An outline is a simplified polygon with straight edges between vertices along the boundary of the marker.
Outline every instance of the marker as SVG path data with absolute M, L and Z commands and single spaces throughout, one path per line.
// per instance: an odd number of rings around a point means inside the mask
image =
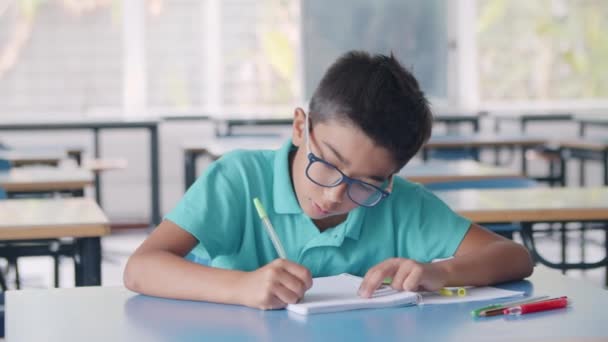
M 503 314 L 508 315 L 521 315 L 536 312 L 546 311 L 555 309 L 566 308 L 568 304 L 568 298 L 564 295 L 563 297 L 555 298 L 543 301 L 536 302 L 524 304 L 503 309 Z
M 550 298 L 546 295 L 542 295 L 544 296 L 539 296 L 522 299 L 516 301 L 506 302 L 498 304 L 494 304 L 471 311 L 471 315 L 474 317 L 488 317 L 495 316 L 503 314 L 503 309 L 513 306 L 523 304 L 541 301 Z
M 455 293 L 458 297 L 462 297 L 466 296 L 467 292 L 465 288 L 464 287 L 448 288 L 444 288 L 446 287 L 439 289 L 438 292 L 441 296 L 453 296 Z
M 287 259 L 285 251 L 276 233 L 260 200 L 256 196 L 253 201 L 259 216 L 263 223 L 267 233 L 268 234 L 275 249 L 280 258 Z

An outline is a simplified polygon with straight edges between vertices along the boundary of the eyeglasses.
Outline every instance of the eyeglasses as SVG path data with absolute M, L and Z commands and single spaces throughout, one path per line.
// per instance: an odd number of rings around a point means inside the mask
M 308 123 L 308 116 L 306 113 L 306 141 L 307 155 L 309 162 L 305 172 L 308 179 L 314 183 L 320 186 L 329 188 L 338 186 L 343 183 L 347 183 L 347 194 L 350 199 L 358 205 L 366 207 L 373 207 L 390 194 L 389 192 L 369 183 L 349 177 L 332 164 L 315 155 L 311 152 Z

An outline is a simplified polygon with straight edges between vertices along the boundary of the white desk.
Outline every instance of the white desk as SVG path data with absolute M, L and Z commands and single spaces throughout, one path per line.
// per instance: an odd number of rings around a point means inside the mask
M 500 316 L 483 319 L 473 319 L 470 314 L 471 310 L 493 303 L 489 301 L 446 305 L 415 306 L 384 309 L 375 309 L 302 316 L 282 310 L 264 311 L 239 306 L 164 299 L 137 295 L 122 288 L 87 287 L 83 288 L 11 291 L 7 292 L 6 311 L 6 338 L 10 342 L 33 341 L 309 341 L 464 341 L 469 342 L 484 341 L 604 341 L 608 339 L 608 326 L 607 322 L 608 292 L 577 280 L 564 277 L 555 271 L 538 268 L 529 280 L 502 285 L 506 288 L 526 291 L 530 295 L 568 296 L 574 302 L 570 308 L 525 315 L 520 317 Z

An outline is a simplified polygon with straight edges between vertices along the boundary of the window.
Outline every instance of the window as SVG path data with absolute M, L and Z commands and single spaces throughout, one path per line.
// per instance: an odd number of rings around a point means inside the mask
M 524 1 L 478 0 L 477 40 L 478 48 L 480 95 L 482 101 L 488 103 L 556 101 L 579 101 L 608 99 L 608 6 L 608 2 L 600 0 L 570 1 L 564 0 Z
M 412 70 L 426 93 L 435 98 L 447 98 L 447 83 L 448 51 L 446 0 L 384 0 L 380 1 L 350 0 L 325 1 L 321 0 L 308 0 L 302 2 L 303 10 L 303 47 L 306 99 L 310 97 L 326 68 L 339 56 L 348 50 L 357 49 L 386 54 L 393 53 L 407 68 Z
M 112 1 L 83 2 L 75 1 L 8 1 L 0 3 L 0 112 L 7 115 L 15 115 L 23 113 L 34 113 L 39 116 L 49 116 L 67 112 L 80 113 L 91 108 L 120 108 L 122 93 L 121 36 L 120 18 L 116 18 Z

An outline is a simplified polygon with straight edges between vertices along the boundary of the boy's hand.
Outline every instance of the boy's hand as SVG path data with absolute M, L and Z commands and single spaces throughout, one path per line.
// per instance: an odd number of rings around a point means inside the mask
M 358 293 L 361 297 L 370 298 L 373 293 L 382 283 L 385 278 L 392 278 L 391 287 L 399 291 L 417 291 L 422 290 L 433 291 L 438 290 L 445 285 L 447 277 L 446 271 L 437 263 L 420 263 L 410 259 L 400 258 L 392 258 L 380 263 L 368 270 L 364 278 Z
M 267 310 L 284 308 L 287 304 L 291 304 L 295 303 L 303 297 L 305 292 L 312 286 L 312 279 L 310 271 L 302 265 L 283 259 L 276 259 L 270 263 L 254 271 L 245 273 L 242 279 L 238 290 L 243 296 L 241 302 L 247 306 L 260 309 Z

